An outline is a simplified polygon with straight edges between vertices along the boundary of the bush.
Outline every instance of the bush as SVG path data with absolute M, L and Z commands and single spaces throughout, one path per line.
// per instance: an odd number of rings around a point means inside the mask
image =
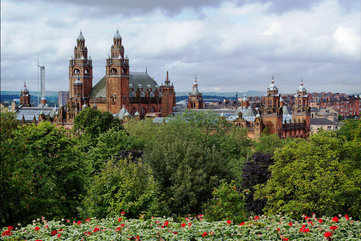
M 266 183 L 270 176 L 270 171 L 268 170 L 269 166 L 273 164 L 272 154 L 265 154 L 258 152 L 253 155 L 253 159 L 246 162 L 243 167 L 242 178 L 242 187 L 245 191 L 246 203 L 247 212 L 255 214 L 262 214 L 263 212 L 262 210 L 266 204 L 266 200 L 262 199 L 254 200 L 254 190 L 253 186 Z
M 231 182 L 230 184 L 223 182 L 220 186 L 215 189 L 212 194 L 212 199 L 206 204 L 205 209 L 205 216 L 208 221 L 218 221 L 226 219 L 231 220 L 234 222 L 239 223 L 242 221 L 246 220 L 246 214 L 245 207 L 244 198 L 243 194 L 239 192 L 236 187 L 235 182 Z
M 267 203 L 265 209 L 268 213 L 287 213 L 294 216 L 298 216 L 314 212 L 318 214 L 332 216 L 341 213 L 347 213 L 357 218 L 361 218 L 361 167 L 360 163 L 361 153 L 361 142 L 356 140 L 350 141 L 346 141 L 342 138 L 337 138 L 336 134 L 331 132 L 321 132 L 321 133 L 311 136 L 309 140 L 293 140 L 275 153 L 274 157 L 275 163 L 270 167 L 271 173 L 271 177 L 265 185 L 258 186 L 256 197 L 261 198 L 267 198 Z
M 63 129 L 59 129 L 47 122 L 42 122 L 37 126 L 33 125 L 23 126 L 14 132 L 13 137 L 8 139 L 1 144 L 7 148 L 1 148 L 1 162 L 6 172 L 2 177 L 1 215 L 2 219 L 1 222 L 9 224 L 19 222 L 29 222 L 33 219 L 45 215 L 51 217 L 56 217 L 73 216 L 78 214 L 77 209 L 80 205 L 80 196 L 84 191 L 85 165 L 84 160 L 78 152 L 73 148 L 74 144 Z
M 140 161 L 136 162 L 121 160 L 117 162 L 110 160 L 100 173 L 92 178 L 92 181 L 89 186 L 87 194 L 83 203 L 84 205 L 83 216 L 96 217 L 117 216 L 123 211 L 127 212 L 127 216 L 133 218 L 141 216 L 151 217 L 153 215 L 161 214 L 162 209 L 158 200 L 158 187 L 154 179 L 148 166 Z

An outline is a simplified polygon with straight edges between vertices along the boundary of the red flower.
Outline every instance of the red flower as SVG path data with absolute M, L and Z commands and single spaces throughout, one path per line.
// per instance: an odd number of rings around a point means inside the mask
M 233 222 L 231 220 L 227 220 L 227 224 L 231 225 L 230 224 Z
M 89 221 L 92 219 L 88 218 L 84 220 L 87 222 L 91 222 Z
M 306 233 L 310 231 L 309 228 L 307 228 L 303 231 L 305 232 L 306 232 Z
M 173 234 L 178 234 L 178 232 L 174 231 Z
M 277 230 L 278 233 L 280 230 L 280 228 L 275 229 Z
M 121 222 L 122 220 L 122 218 L 118 218 L 118 222 Z
M 121 229 L 122 228 L 118 227 L 117 226 L 116 231 L 120 231 Z
M 349 221 L 349 217 L 348 214 L 344 214 L 346 215 L 344 216 L 347 221 Z
M 289 239 L 285 237 L 281 239 L 283 240 L 281 241 L 288 241 Z
M 254 219 L 254 220 L 258 220 L 259 218 L 259 216 L 255 216 Z
M 65 221 L 68 223 L 70 223 L 70 220 L 68 219 Z
M 8 226 L 8 230 L 11 231 L 15 228 L 12 226 Z
M 51 236 L 53 236 L 57 234 L 57 230 L 53 230 L 51 233 Z
M 181 226 L 183 228 L 187 225 L 184 223 L 182 223 Z
M 123 216 L 126 214 L 125 211 L 122 211 L 121 214 Z
M 136 237 L 137 240 L 140 240 L 140 236 L 138 234 Z
M 324 233 L 324 237 L 326 237 L 327 238 L 332 236 L 332 232 L 328 232 L 330 231 Z
M 99 231 L 101 230 L 97 227 L 96 226 L 93 230 L 94 233 Z
M 169 222 L 168 221 L 167 219 L 164 223 L 164 226 L 167 227 L 168 227 Z
M 337 226 L 332 226 L 331 225 L 330 230 L 335 230 L 339 227 Z
M 241 226 L 242 226 L 246 223 L 244 222 L 242 222 L 238 225 Z
M 323 221 L 324 220 L 320 219 L 317 221 L 321 224 Z
M 305 216 L 305 220 L 306 220 L 310 217 L 307 216 Z
M 332 218 L 332 222 L 338 222 L 339 220 L 340 219 L 336 216 Z
M 79 225 L 82 223 L 80 220 L 76 223 Z
M 33 229 L 36 231 L 40 230 L 40 227 L 37 226 Z
M 188 226 L 191 227 L 192 225 L 191 221 L 189 224 L 188 222 Z
M 208 235 L 207 231 L 206 233 L 205 231 L 202 235 L 202 237 L 204 237 Z
M 4 236 L 11 236 L 12 235 L 11 230 L 5 230 L 4 233 L 3 231 L 1 235 Z
M 59 234 L 58 232 L 57 237 L 60 238 L 61 236 L 60 232 Z
M 287 224 L 290 226 L 293 226 L 293 223 L 291 221 Z
M 124 227 L 126 225 L 123 223 L 122 222 L 121 227 Z

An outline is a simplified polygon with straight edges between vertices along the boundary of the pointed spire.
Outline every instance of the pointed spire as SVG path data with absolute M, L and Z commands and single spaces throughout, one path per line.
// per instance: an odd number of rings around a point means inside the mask
M 121 39 L 121 37 L 119 33 L 119 30 L 116 30 L 116 32 L 114 36 L 114 39 Z
M 168 70 L 166 73 L 166 78 L 165 85 L 169 86 L 169 83 L 170 85 Z
M 81 30 L 80 29 L 80 33 L 77 39 L 78 40 L 85 40 L 84 36 L 83 35 Z

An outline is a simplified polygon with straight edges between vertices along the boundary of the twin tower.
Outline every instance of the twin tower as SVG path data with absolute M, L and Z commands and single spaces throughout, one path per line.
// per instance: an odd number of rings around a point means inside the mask
M 72 116 L 87 106 L 95 107 L 102 111 L 107 111 L 116 114 L 120 112 L 120 110 L 129 112 L 131 115 L 137 113 L 141 116 L 152 113 L 153 116 L 166 116 L 171 113 L 175 104 L 175 93 L 174 88 L 168 77 L 168 73 L 163 85 L 159 86 L 146 72 L 130 72 L 129 67 L 129 59 L 124 56 L 124 49 L 119 31 L 116 31 L 111 48 L 111 56 L 106 61 L 106 68 L 105 75 L 93 88 L 93 74 L 92 61 L 88 54 L 88 50 L 85 44 L 85 39 L 81 31 L 76 41 L 77 43 L 74 49 L 74 55 L 69 62 L 69 96 L 68 109 L 73 112 Z

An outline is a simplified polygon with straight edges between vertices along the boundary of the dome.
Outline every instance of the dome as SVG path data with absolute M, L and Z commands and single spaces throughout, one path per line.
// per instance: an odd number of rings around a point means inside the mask
M 121 37 L 119 33 L 119 30 L 117 30 L 114 36 L 114 39 L 121 39 Z
M 82 31 L 80 31 L 80 33 L 77 39 L 78 40 L 83 40 L 84 42 L 85 39 L 82 33 Z
M 274 77 L 272 77 L 272 81 L 268 89 L 271 90 L 278 90 L 276 86 L 275 85 Z
M 126 109 L 124 105 L 123 106 L 121 110 L 120 110 L 117 116 L 119 119 L 122 119 L 130 115 L 129 113 Z
M 302 80 L 298 89 L 299 92 L 306 92 L 307 91 L 305 87 L 304 88 L 304 84 Z

